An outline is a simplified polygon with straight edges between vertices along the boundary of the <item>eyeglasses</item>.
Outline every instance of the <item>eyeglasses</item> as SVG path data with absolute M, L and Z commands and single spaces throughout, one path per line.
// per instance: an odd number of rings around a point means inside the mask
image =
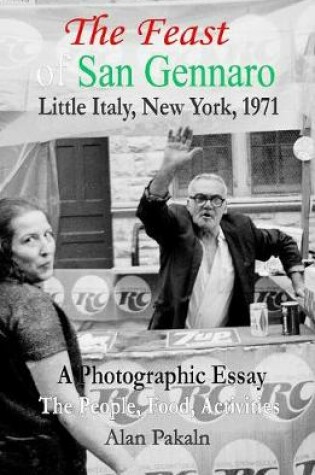
M 221 207 L 225 201 L 226 200 L 219 195 L 208 195 L 200 193 L 197 194 L 189 197 L 189 198 L 194 200 L 197 204 L 201 206 L 205 205 L 207 201 L 211 201 L 210 202 L 213 207 Z

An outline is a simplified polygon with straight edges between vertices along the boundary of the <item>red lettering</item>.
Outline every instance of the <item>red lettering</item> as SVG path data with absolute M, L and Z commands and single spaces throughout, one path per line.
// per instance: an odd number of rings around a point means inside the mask
M 142 45 L 153 45 L 156 36 L 162 36 L 163 42 L 166 46 L 172 45 L 178 43 L 184 46 L 187 45 L 207 45 L 214 43 L 221 46 L 229 40 L 226 33 L 229 28 L 226 22 L 222 22 L 219 26 L 210 26 L 200 27 L 197 25 L 191 25 L 181 30 L 179 25 L 174 25 L 168 26 L 166 18 L 150 18 L 141 22 L 138 28 L 138 35 L 143 37 Z
M 95 21 L 96 17 L 97 16 L 93 16 L 93 17 L 89 19 L 80 17 L 78 18 L 74 18 L 68 21 L 65 26 L 65 32 L 67 33 L 71 33 L 70 25 L 74 23 L 79 23 L 77 31 L 77 34 L 75 40 L 70 44 L 78 45 L 82 45 L 85 43 L 81 43 L 81 35 L 82 35 L 85 24 L 88 23 Z
M 225 32 L 230 29 L 228 27 L 226 22 L 223 22 L 220 27 L 217 28 L 219 32 L 218 37 L 217 44 L 220 45 L 224 44 L 225 43 L 230 40 L 228 38 L 224 39 L 223 37 Z
M 179 27 L 177 26 L 172 26 L 167 30 L 165 35 L 164 42 L 166 45 L 170 45 L 176 43 L 177 40 L 175 39 L 170 40 L 172 39 L 170 38 L 174 37 L 179 31 Z
M 161 31 L 161 28 L 156 27 L 155 24 L 159 22 L 163 25 L 166 23 L 166 18 L 162 18 L 160 19 L 149 19 L 145 20 L 139 25 L 138 29 L 138 33 L 140 36 L 145 35 L 145 39 L 144 40 L 141 44 L 146 45 L 150 45 L 154 44 L 151 41 L 151 37 L 153 33 L 158 33 L 158 35 Z
M 108 18 L 109 14 L 103 14 L 90 18 L 86 18 L 80 17 L 71 19 L 65 24 L 65 33 L 71 33 L 71 27 L 74 26 L 75 39 L 70 43 L 73 45 L 82 45 L 87 44 L 92 45 L 96 43 L 103 45 L 107 43 L 111 45 L 116 45 L 124 41 L 123 36 L 125 31 L 125 27 L 121 25 L 117 26 L 111 31 L 106 25 L 101 23 L 104 19 Z M 86 27 L 88 26 L 92 27 L 91 31 Z M 86 34 L 86 38 L 83 37 L 84 33 Z

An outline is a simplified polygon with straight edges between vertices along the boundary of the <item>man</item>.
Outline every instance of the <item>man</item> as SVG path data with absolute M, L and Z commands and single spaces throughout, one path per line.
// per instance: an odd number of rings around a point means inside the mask
M 154 179 L 149 183 L 139 204 L 137 215 L 143 222 L 148 235 L 157 241 L 160 246 L 159 294 L 149 328 L 154 329 L 185 328 L 204 328 L 249 325 L 249 305 L 253 301 L 255 260 L 267 261 L 271 256 L 279 256 L 286 272 L 290 277 L 296 294 L 302 297 L 304 292 L 302 275 L 303 267 L 297 246 L 293 239 L 276 229 L 268 230 L 257 228 L 248 216 L 227 212 L 227 187 L 220 176 L 212 174 L 205 174 L 195 177 L 189 185 L 187 205 L 167 204 L 169 197 L 168 189 L 177 169 L 200 153 L 200 148 L 190 149 L 192 141 L 192 131 L 187 126 L 183 131 L 180 127 L 175 136 L 170 130 L 162 164 Z

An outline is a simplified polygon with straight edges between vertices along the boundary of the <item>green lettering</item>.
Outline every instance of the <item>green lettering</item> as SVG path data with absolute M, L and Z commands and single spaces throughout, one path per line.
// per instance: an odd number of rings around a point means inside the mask
M 263 87 L 269 87 L 274 84 L 275 78 L 275 71 L 273 67 L 269 65 L 263 65 L 259 68 L 258 73 L 258 80 L 259 84 Z M 267 75 L 263 73 L 265 68 L 267 71 Z
M 95 84 L 96 80 L 96 76 L 94 72 L 86 63 L 86 61 L 91 61 L 91 62 L 94 67 L 94 56 L 86 55 L 84 55 L 80 57 L 79 62 L 79 68 L 82 72 L 87 74 L 91 80 L 90 82 L 84 82 L 82 77 L 80 75 L 79 78 L 79 83 L 80 87 L 93 87 Z
M 187 67 L 184 65 L 178 65 L 174 68 L 173 73 L 173 82 L 175 86 L 180 87 L 184 87 L 187 83 Z M 180 80 L 179 76 L 183 75 L 182 76 L 184 75 L 184 80 L 180 81 Z
M 240 65 L 232 65 L 229 67 L 229 71 L 230 75 L 228 81 L 228 85 L 231 87 L 238 87 L 243 86 L 243 83 L 241 77 L 242 77 Z
M 154 62 L 159 59 L 163 60 L 168 66 L 168 56 L 158 55 L 153 55 L 147 62 L 145 68 L 145 75 L 146 79 L 151 86 L 158 87 L 163 87 L 168 86 L 168 76 L 169 70 L 167 69 L 162 69 L 163 73 L 162 82 L 158 83 L 153 78 L 153 72 L 152 70 L 155 66 Z

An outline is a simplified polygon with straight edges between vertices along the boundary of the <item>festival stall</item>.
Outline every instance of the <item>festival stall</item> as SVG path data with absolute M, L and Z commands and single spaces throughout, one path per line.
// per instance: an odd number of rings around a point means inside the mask
M 315 337 L 302 327 L 300 336 L 281 336 L 281 325 L 274 325 L 266 338 L 253 338 L 249 328 L 230 328 L 206 330 L 179 330 L 159 332 L 115 332 L 83 334 L 80 340 L 84 358 L 83 372 L 87 387 L 87 396 L 82 405 L 82 411 L 89 411 L 87 404 L 92 404 L 95 415 L 111 426 L 108 438 L 104 443 L 111 445 L 123 444 L 138 457 L 146 470 L 146 475 L 311 475 L 315 466 Z M 111 472 L 90 456 L 89 461 L 89 474 L 106 475 Z

